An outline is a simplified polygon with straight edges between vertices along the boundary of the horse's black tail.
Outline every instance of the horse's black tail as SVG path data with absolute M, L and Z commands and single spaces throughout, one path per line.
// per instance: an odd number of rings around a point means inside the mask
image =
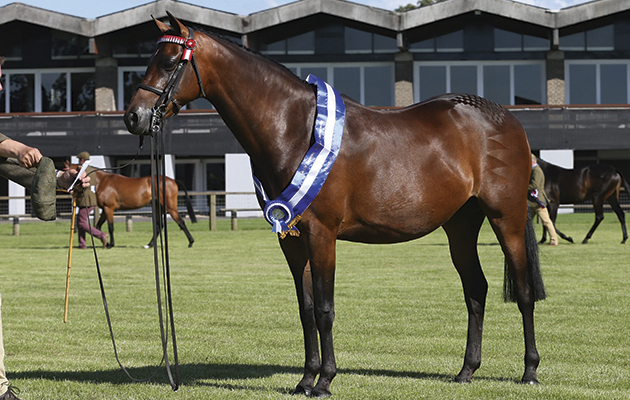
M 541 272 L 540 267 L 538 251 L 538 245 L 532 220 L 528 212 L 527 223 L 525 233 L 525 239 L 527 266 L 528 282 L 533 295 L 534 301 L 542 300 L 546 298 L 546 294 Z M 507 302 L 516 302 L 515 285 L 514 280 L 509 271 L 505 262 L 504 283 L 504 300 Z
M 626 191 L 627 195 L 630 196 L 630 185 L 626 180 L 621 172 L 617 170 L 618 175 L 620 176 L 622 185 Z
M 176 181 L 176 182 L 180 188 L 181 187 L 185 193 L 185 199 L 187 211 L 192 223 L 196 223 L 197 219 L 194 211 L 190 197 L 186 188 L 182 181 Z

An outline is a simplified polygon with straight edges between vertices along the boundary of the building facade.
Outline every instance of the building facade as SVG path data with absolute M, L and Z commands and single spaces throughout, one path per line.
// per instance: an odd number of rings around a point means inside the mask
M 143 74 L 159 35 L 151 16 L 167 21 L 166 9 L 188 26 L 223 36 L 279 62 L 304 79 L 311 72 L 364 105 L 380 107 L 405 106 L 445 92 L 474 93 L 512 108 L 525 123 L 533 150 L 571 149 L 572 163 L 611 162 L 630 173 L 630 143 L 624 122 L 630 115 L 626 107 L 630 96 L 630 0 L 599 0 L 560 10 L 549 10 L 508 0 L 451 0 L 404 13 L 379 9 L 341 0 L 303 0 L 245 16 L 236 15 L 171 0 L 161 0 L 90 20 L 15 3 L 0 8 L 0 54 L 6 57 L 2 80 L 5 90 L 0 93 L 0 132 L 37 146 L 59 163 L 83 150 L 102 157 L 103 165 L 114 166 L 128 162 L 137 151 L 137 139 L 126 132 L 121 116 Z M 192 190 L 225 190 L 225 154 L 243 152 L 208 102 L 201 98 L 188 105 L 187 110 L 169 122 L 170 148 L 174 174 Z M 127 175 L 147 175 L 148 159 L 144 151 L 135 164 L 122 172 Z M 570 129 L 583 127 L 585 115 L 570 108 L 577 105 L 591 110 L 590 125 L 579 134 Z M 601 132 L 602 139 L 585 133 Z M 601 129 L 603 114 L 609 125 Z

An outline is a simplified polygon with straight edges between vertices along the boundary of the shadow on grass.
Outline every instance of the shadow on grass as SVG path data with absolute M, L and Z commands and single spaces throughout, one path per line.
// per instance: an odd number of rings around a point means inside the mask
M 279 374 L 292 374 L 302 376 L 303 368 L 293 366 L 273 365 L 229 364 L 184 364 L 179 366 L 182 386 L 206 386 L 234 390 L 262 390 L 258 387 L 210 381 L 259 379 Z M 10 373 L 10 379 L 43 379 L 55 381 L 72 381 L 84 383 L 91 383 L 128 384 L 132 382 L 120 368 L 96 371 L 25 371 Z M 379 369 L 339 369 L 338 374 L 345 374 L 371 376 L 378 376 L 424 380 L 434 380 L 446 382 L 453 382 L 454 375 L 409 371 L 399 371 Z M 169 380 L 164 366 L 149 366 L 136 368 L 126 368 L 134 379 L 144 379 L 153 376 L 150 382 L 168 384 Z M 481 377 L 472 379 L 479 381 L 510 382 L 519 383 L 516 379 L 497 377 Z M 278 388 L 279 393 L 291 393 L 293 388 Z M 175 368 L 171 366 L 172 372 L 175 376 Z M 295 378 L 296 385 L 300 378 Z

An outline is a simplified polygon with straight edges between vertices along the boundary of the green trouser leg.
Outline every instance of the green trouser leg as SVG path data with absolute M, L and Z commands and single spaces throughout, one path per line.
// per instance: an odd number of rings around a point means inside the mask
M 31 204 L 35 215 L 41 220 L 48 221 L 56 219 L 56 180 L 54 163 L 50 158 L 42 157 L 37 168 L 26 168 L 22 166 L 14 159 L 0 159 L 0 175 L 15 182 L 31 191 Z

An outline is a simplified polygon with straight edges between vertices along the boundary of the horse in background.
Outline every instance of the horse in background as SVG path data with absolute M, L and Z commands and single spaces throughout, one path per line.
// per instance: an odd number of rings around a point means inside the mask
M 151 201 L 151 177 L 130 178 L 119 174 L 109 173 L 89 166 L 86 172 L 91 178 L 91 182 L 94 186 L 97 199 L 97 204 L 103 211 L 96 225 L 99 230 L 106 220 L 108 224 L 109 236 L 108 247 L 114 247 L 114 212 L 118 210 L 133 210 L 149 205 Z M 186 226 L 184 218 L 179 215 L 177 204 L 177 200 L 179 188 L 177 182 L 171 178 L 165 177 L 166 202 L 164 202 L 162 190 L 159 190 L 159 202 L 161 206 L 165 206 L 167 211 L 185 234 L 189 242 L 188 247 L 192 247 L 194 240 Z M 197 222 L 191 200 L 185 187 L 181 185 L 184 191 L 187 210 L 192 223 Z M 155 235 L 145 247 L 149 248 L 154 245 L 156 238 Z M 80 169 L 79 165 L 73 164 L 70 168 Z M 160 175 L 157 179 L 162 180 Z
M 560 204 L 579 204 L 592 199 L 595 215 L 595 222 L 581 243 L 586 244 L 604 218 L 603 205 L 608 202 L 617 216 L 621 225 L 623 237 L 621 243 L 624 244 L 628 238 L 625 220 L 625 215 L 619 203 L 620 190 L 622 186 L 630 196 L 630 186 L 621 173 L 611 166 L 603 164 L 594 164 L 577 169 L 566 169 L 538 158 L 538 163 L 545 175 L 545 191 L 549 200 L 548 210 L 551 220 L 555 223 Z M 573 239 L 556 229 L 559 236 L 573 243 Z M 546 232 L 543 228 L 542 242 L 546 242 Z

